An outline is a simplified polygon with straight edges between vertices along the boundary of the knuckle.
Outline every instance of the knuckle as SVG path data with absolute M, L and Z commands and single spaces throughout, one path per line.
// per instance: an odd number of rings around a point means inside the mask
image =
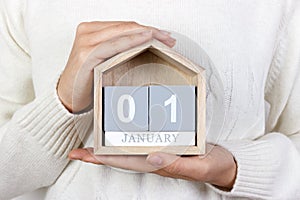
M 127 24 L 134 26 L 139 25 L 137 22 L 133 21 L 128 21 Z
M 123 23 L 117 24 L 110 28 L 113 28 L 121 32 L 127 31 L 133 29 L 135 29 L 139 27 L 144 27 L 135 22 L 125 22 Z
M 152 27 L 148 27 L 149 30 L 153 30 L 151 31 L 156 34 L 159 33 L 159 29 Z
M 78 37 L 77 38 L 77 45 L 80 47 L 87 47 L 95 45 L 97 43 L 95 39 L 95 38 L 92 37 L 88 35 L 82 35 Z
M 77 27 L 77 33 L 80 34 L 84 33 L 88 30 L 89 24 L 89 22 L 81 22 Z
M 100 37 L 96 37 L 92 35 L 88 34 L 83 34 L 85 35 L 81 35 L 77 37 L 78 43 L 79 46 L 84 47 L 89 47 L 103 43 L 103 39 L 100 35 Z

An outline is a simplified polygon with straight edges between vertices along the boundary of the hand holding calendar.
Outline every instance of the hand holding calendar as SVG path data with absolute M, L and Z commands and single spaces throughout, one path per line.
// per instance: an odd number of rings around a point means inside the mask
M 61 76 L 57 89 L 59 97 L 66 108 L 72 112 L 80 112 L 87 108 L 91 105 L 93 97 L 92 93 L 93 79 L 93 71 L 94 67 L 111 57 L 119 53 L 144 43 L 154 38 L 171 47 L 175 45 L 175 39 L 171 38 L 167 32 L 159 30 L 155 28 L 138 24 L 134 22 L 119 22 L 85 22 L 80 24 L 77 29 L 76 36 L 70 56 L 65 69 Z

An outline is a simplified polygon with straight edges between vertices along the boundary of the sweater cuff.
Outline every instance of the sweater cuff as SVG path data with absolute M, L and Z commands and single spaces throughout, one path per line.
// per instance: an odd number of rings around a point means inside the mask
M 46 152 L 48 152 L 59 158 L 67 158 L 69 152 L 73 149 L 78 147 L 83 140 L 91 124 L 93 116 L 92 114 L 93 110 L 80 114 L 74 114 L 69 112 L 60 101 L 57 94 L 56 88 L 53 89 L 36 98 L 33 102 L 23 107 L 19 112 L 17 111 L 14 117 L 18 125 L 41 144 Z
M 210 184 L 206 184 L 216 192 L 220 194 L 225 196 L 236 197 L 245 197 L 257 199 L 265 198 L 269 198 L 272 196 L 270 188 L 275 181 L 276 173 L 276 167 L 273 167 L 279 164 L 275 161 L 277 160 L 270 156 L 274 154 L 273 146 L 265 140 L 253 141 L 237 141 L 221 141 L 218 145 L 222 146 L 232 153 L 237 163 L 237 174 L 235 182 L 233 187 L 231 191 L 225 191 L 221 190 Z

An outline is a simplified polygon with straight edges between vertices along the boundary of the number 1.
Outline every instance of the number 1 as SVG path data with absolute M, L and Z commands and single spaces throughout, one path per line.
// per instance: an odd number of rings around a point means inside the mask
M 176 95 L 172 95 L 171 97 L 164 102 L 164 106 L 167 106 L 171 104 L 171 123 L 176 123 L 177 115 L 176 111 L 177 109 L 176 110 L 177 106 Z

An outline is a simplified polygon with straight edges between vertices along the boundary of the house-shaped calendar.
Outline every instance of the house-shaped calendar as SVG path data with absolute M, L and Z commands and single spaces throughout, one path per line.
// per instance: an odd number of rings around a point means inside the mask
M 205 153 L 205 121 L 206 103 L 205 72 L 203 68 L 192 62 L 175 51 L 156 40 L 153 40 L 119 54 L 102 63 L 94 69 L 94 153 L 97 155 L 146 155 L 152 152 L 163 152 L 181 155 L 197 155 Z

